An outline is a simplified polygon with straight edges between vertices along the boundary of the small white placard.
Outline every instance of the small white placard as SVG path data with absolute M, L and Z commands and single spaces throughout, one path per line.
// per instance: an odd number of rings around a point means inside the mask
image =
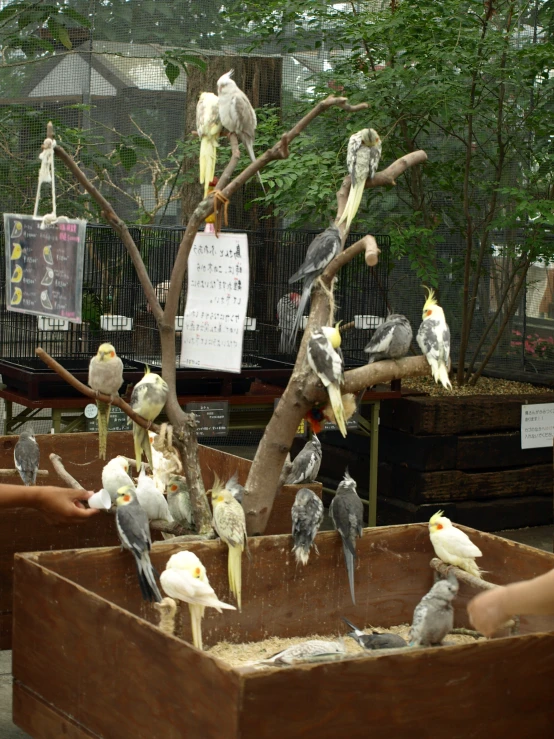
M 213 233 L 198 232 L 188 259 L 188 290 L 182 335 L 181 366 L 240 373 L 242 368 L 242 355 L 243 335 L 249 292 L 249 268 L 247 235 L 223 233 L 217 238 Z
M 522 405 L 521 410 L 521 448 L 525 449 L 541 447 L 550 447 L 553 445 L 554 431 L 554 403 L 546 403 L 542 404 Z

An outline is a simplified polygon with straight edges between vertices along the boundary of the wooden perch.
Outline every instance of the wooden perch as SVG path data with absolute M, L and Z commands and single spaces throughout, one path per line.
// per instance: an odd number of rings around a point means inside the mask
M 54 453 L 50 453 L 49 457 L 56 472 L 61 479 L 70 487 L 74 489 L 83 489 L 83 486 L 74 478 L 68 473 L 63 464 L 60 456 Z
M 455 566 L 446 564 L 441 560 L 437 558 L 433 558 L 430 563 L 430 567 L 446 578 L 449 572 L 455 575 L 458 580 L 465 583 L 478 590 L 489 590 L 497 588 L 499 586 L 476 577 L 465 571 Z
M 0 469 L 0 476 L 5 476 L 18 475 L 19 473 L 17 469 Z M 37 476 L 47 476 L 49 475 L 49 471 L 47 470 L 38 470 L 37 472 Z

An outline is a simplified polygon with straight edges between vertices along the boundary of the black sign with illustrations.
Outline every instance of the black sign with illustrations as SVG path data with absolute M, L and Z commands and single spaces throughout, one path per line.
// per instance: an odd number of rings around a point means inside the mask
M 62 218 L 53 224 L 44 224 L 41 218 L 4 213 L 6 277 L 6 304 L 8 310 L 22 313 L 57 317 L 81 324 L 83 264 L 86 227 L 86 221 Z
M 217 402 L 195 402 L 187 403 L 185 409 L 188 413 L 193 412 L 197 419 L 197 437 L 218 436 L 227 436 L 229 429 L 229 408 L 228 401 L 219 401 Z
M 129 431 L 131 427 L 128 421 L 128 417 L 124 411 L 118 407 L 112 405 L 110 408 L 110 415 L 108 427 L 108 431 Z M 98 431 L 98 413 L 96 405 L 92 403 L 85 407 L 86 426 L 87 431 L 94 432 Z

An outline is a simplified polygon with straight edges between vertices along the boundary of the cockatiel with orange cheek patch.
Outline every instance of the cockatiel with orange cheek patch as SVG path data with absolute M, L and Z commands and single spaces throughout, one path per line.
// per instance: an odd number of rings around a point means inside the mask
M 313 330 L 307 346 L 307 362 L 323 384 L 327 391 L 336 423 L 343 437 L 347 436 L 346 423 L 341 392 L 341 388 L 344 378 L 342 354 L 340 350 L 341 338 L 338 326 L 333 327 L 324 326 L 319 330 Z
M 119 389 L 123 383 L 123 362 L 117 355 L 114 346 L 109 343 L 103 343 L 99 348 L 96 355 L 91 360 L 89 366 L 88 384 L 93 390 L 111 397 L 118 396 Z M 97 400 L 98 417 L 99 458 L 106 459 L 108 428 L 110 413 L 110 404 Z
M 481 572 L 474 559 L 482 556 L 482 552 L 470 539 L 467 534 L 454 526 L 450 520 L 442 515 L 444 511 L 439 511 L 429 519 L 429 531 L 430 539 L 436 554 L 444 563 L 458 567 L 478 578 L 482 577 Z
M 428 296 L 423 308 L 422 321 L 416 338 L 421 351 L 425 355 L 432 370 L 433 377 L 436 383 L 440 382 L 447 389 L 452 387 L 448 374 L 450 351 L 450 331 L 445 319 L 444 311 L 437 303 L 433 289 L 426 288 Z

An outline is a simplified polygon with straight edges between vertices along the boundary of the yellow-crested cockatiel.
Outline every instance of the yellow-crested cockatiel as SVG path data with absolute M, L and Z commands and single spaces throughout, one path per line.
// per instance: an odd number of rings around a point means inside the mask
M 247 545 L 247 535 L 244 509 L 234 496 L 231 491 L 227 490 L 216 474 L 211 492 L 213 515 L 213 525 L 220 538 L 228 547 L 228 575 L 230 591 L 235 595 L 239 610 L 241 610 L 242 568 L 242 554 Z
M 199 182 L 204 185 L 204 198 L 208 193 L 209 186 L 214 177 L 217 154 L 218 138 L 222 128 L 219 112 L 219 101 L 217 95 L 210 92 L 202 92 L 197 103 L 196 114 L 196 123 L 197 133 L 201 140 L 199 160 Z
M 146 366 L 144 378 L 138 382 L 133 389 L 130 400 L 131 409 L 148 421 L 153 421 L 159 414 L 163 408 L 167 399 L 168 389 L 167 383 L 157 374 L 150 372 L 150 368 Z M 143 450 L 152 470 L 153 464 L 150 442 L 147 429 L 133 422 L 133 436 L 137 469 L 140 470 Z
M 483 555 L 478 548 L 463 531 L 455 527 L 449 519 L 443 516 L 443 511 L 438 511 L 429 519 L 429 536 L 437 557 L 447 564 L 453 565 L 467 572 L 476 577 L 481 578 L 481 572 L 474 559 Z
M 113 345 L 109 343 L 103 343 L 99 347 L 96 355 L 90 360 L 89 367 L 88 384 L 93 390 L 111 397 L 117 396 L 119 389 L 123 383 L 123 362 L 118 356 Z M 97 400 L 98 416 L 99 458 L 106 459 L 106 454 L 109 418 L 110 414 L 110 404 Z
M 328 393 L 335 421 L 343 437 L 347 435 L 345 417 L 340 387 L 344 380 L 342 351 L 340 351 L 341 337 L 337 324 L 334 328 L 325 326 L 318 330 L 313 330 L 307 346 L 307 360 L 309 365 L 321 381 Z
M 433 377 L 436 383 L 440 382 L 445 388 L 452 388 L 448 373 L 450 353 L 450 331 L 445 319 L 444 311 L 437 303 L 433 289 L 427 288 L 428 296 L 423 308 L 422 321 L 417 336 L 417 342 L 422 352 L 426 357 L 432 371 Z
M 359 131 L 350 137 L 347 152 L 347 166 L 351 179 L 351 187 L 345 208 L 338 222 L 338 226 L 346 220 L 346 229 L 348 230 L 359 208 L 365 186 L 366 180 L 370 180 L 375 176 L 380 159 L 382 146 L 380 137 L 374 129 L 367 128 Z

